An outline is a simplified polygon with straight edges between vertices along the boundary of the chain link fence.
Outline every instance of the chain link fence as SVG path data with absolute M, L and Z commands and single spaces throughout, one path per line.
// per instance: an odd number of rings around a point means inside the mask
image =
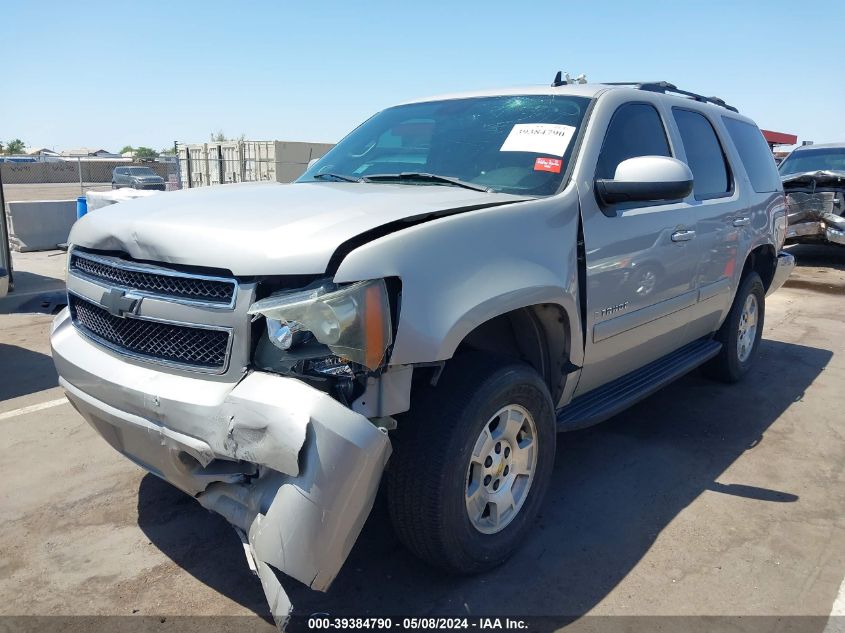
M 178 163 L 174 156 L 169 162 L 113 160 L 82 158 L 23 162 L 0 162 L 0 180 L 3 184 L 5 201 L 10 202 L 40 200 L 53 200 L 74 199 L 90 190 L 106 190 L 113 187 L 115 168 L 138 167 L 148 168 L 163 178 L 170 188 L 180 188 L 180 179 L 178 171 Z

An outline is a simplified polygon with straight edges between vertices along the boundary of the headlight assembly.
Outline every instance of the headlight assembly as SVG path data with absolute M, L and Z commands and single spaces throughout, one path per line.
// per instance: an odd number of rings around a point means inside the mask
M 380 279 L 360 282 L 336 289 L 325 286 L 314 289 L 280 292 L 254 303 L 249 310 L 249 314 L 263 315 L 267 323 L 268 338 L 272 344 L 282 350 L 287 351 L 312 338 L 329 348 L 333 354 L 373 370 L 377 369 L 381 364 L 387 349 L 392 342 L 392 331 L 389 302 L 385 282 Z

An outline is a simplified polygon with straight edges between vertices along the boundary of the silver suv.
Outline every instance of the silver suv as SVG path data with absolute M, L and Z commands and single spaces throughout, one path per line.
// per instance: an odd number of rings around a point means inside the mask
M 112 189 L 117 189 L 126 187 L 136 189 L 151 189 L 164 191 L 166 188 L 165 180 L 148 167 L 128 166 L 130 167 L 117 167 L 113 170 L 112 181 Z
M 452 95 L 390 107 L 364 122 L 293 184 L 262 183 L 190 190 L 124 203 L 104 214 L 88 214 L 72 228 L 67 287 L 69 307 L 54 320 L 51 347 L 62 385 L 74 406 L 117 451 L 229 519 L 243 537 L 277 618 L 291 609 L 272 568 L 319 590 L 327 590 L 354 544 L 384 476 L 393 524 L 401 540 L 420 557 L 450 572 L 477 573 L 504 562 L 530 530 L 550 481 L 557 433 L 603 421 L 699 365 L 717 379 L 735 383 L 750 370 L 762 334 L 766 295 L 782 285 L 795 263 L 781 248 L 786 230 L 784 193 L 771 155 L 757 125 L 720 100 L 678 90 L 670 84 L 570 85 L 557 79 L 553 85 Z

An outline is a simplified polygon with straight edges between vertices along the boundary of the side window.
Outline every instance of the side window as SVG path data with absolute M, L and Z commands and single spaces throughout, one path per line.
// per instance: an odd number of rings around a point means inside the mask
M 744 165 L 753 189 L 759 193 L 779 191 L 780 182 L 776 166 L 769 148 L 759 129 L 755 125 L 728 117 L 723 117 L 723 121 Z
M 641 103 L 629 103 L 618 107 L 609 124 L 597 164 L 596 179 L 613 179 L 618 164 L 630 158 L 640 156 L 671 156 L 670 150 L 664 127 L 659 114 L 652 105 Z
M 701 113 L 679 108 L 673 108 L 673 115 L 678 126 L 684 147 L 688 165 L 694 177 L 694 196 L 698 199 L 717 197 L 731 191 L 731 185 L 725 155 L 717 136 L 710 122 Z

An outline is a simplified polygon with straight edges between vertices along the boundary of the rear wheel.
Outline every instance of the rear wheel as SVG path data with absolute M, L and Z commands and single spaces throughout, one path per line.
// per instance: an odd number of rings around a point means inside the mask
M 454 573 L 477 573 L 503 563 L 525 540 L 547 489 L 553 466 L 556 435 L 552 403 L 547 388 L 538 373 L 528 366 L 475 353 L 449 361 L 436 387 L 416 392 L 411 412 L 401 416 L 394 437 L 394 452 L 386 478 L 390 513 L 397 535 L 410 550 L 429 563 Z
M 728 383 L 739 382 L 751 367 L 755 358 L 763 330 L 765 310 L 765 290 L 760 276 L 755 272 L 751 272 L 742 279 L 730 311 L 724 323 L 715 336 L 723 345 L 719 354 L 703 367 L 703 371 L 708 376 Z

